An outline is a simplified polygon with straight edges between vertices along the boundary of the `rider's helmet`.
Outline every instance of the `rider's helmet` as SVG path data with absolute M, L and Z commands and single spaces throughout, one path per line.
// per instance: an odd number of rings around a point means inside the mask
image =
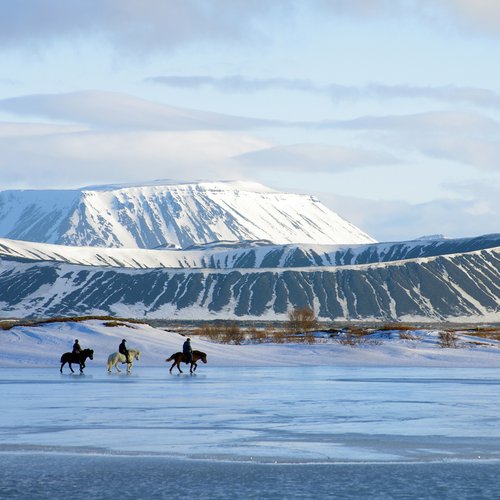
M 126 340 L 124 339 L 122 339 L 122 342 L 126 342 Z
M 78 339 L 75 339 L 75 343 L 78 343 L 79 342 Z

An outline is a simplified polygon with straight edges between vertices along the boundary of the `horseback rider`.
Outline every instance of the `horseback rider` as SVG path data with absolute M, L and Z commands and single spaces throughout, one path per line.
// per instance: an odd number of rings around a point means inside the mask
M 75 357 L 79 357 L 82 351 L 80 344 L 78 339 L 75 339 L 72 350 L 72 355 Z
M 126 346 L 126 340 L 124 339 L 122 339 L 122 341 L 119 346 L 119 353 L 125 356 L 125 361 L 122 362 L 122 364 L 131 362 L 129 360 L 129 352 Z
M 183 345 L 183 354 L 185 358 L 185 362 L 188 363 L 192 363 L 193 361 L 193 351 L 191 345 L 191 339 L 187 338 Z

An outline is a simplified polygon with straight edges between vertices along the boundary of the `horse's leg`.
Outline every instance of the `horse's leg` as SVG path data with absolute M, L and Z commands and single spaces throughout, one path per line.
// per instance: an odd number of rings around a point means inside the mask
M 177 367 L 180 373 L 184 373 L 183 372 L 180 367 L 181 362 L 180 360 L 176 362 Z
M 74 372 L 73 368 L 72 370 L 72 365 L 70 360 L 68 363 L 70 369 L 73 374 Z
M 64 362 L 61 364 L 60 373 L 64 372 L 61 370 L 63 370 L 63 366 L 67 363 L 65 362 Z

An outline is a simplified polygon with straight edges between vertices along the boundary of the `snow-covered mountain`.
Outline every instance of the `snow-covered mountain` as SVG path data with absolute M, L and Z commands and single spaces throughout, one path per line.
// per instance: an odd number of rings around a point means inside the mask
M 77 190 L 14 190 L 0 192 L 0 237 L 28 241 L 83 246 L 142 248 L 185 248 L 195 244 L 204 244 L 219 240 L 268 240 L 276 244 L 299 243 L 332 244 L 358 244 L 375 242 L 371 237 L 324 206 L 314 196 L 282 193 L 252 182 L 201 182 L 197 183 L 175 184 L 162 183 L 139 186 L 108 186 L 85 188 Z
M 127 317 L 180 318 L 204 320 L 219 318 L 244 318 L 287 319 L 287 311 L 295 307 L 311 306 L 322 319 L 428 320 L 498 321 L 500 308 L 500 247 L 449 255 L 354 266 L 250 269 L 136 269 L 88 266 L 51 262 L 24 262 L 14 257 L 0 260 L 0 316 L 50 316 L 80 314 L 114 314 Z
M 311 306 L 323 319 L 440 320 L 500 320 L 500 234 L 458 239 L 428 237 L 412 241 L 378 243 L 310 196 L 281 193 L 254 183 L 225 182 L 173 184 L 164 182 L 138 186 L 109 186 L 57 191 L 0 191 L 0 316 L 35 316 L 104 313 L 130 317 L 207 319 L 212 318 L 253 318 L 286 319 L 288 311 L 294 307 Z

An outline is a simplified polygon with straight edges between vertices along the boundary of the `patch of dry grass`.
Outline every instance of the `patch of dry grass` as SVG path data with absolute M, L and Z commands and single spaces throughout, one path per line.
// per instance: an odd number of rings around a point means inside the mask
M 103 323 L 103 325 L 107 327 L 114 327 L 123 326 L 129 328 L 135 328 L 131 325 L 120 321 L 108 321 Z
M 500 327 L 478 327 L 469 331 L 470 334 L 477 337 L 482 338 L 493 340 L 500 340 Z
M 56 323 L 81 322 L 91 320 L 101 320 L 111 322 L 116 322 L 117 318 L 110 316 L 104 316 L 91 315 L 87 316 L 59 317 L 48 318 L 37 320 L 29 320 L 16 322 L 8 321 L 4 321 L 0 322 L 0 328 L 4 330 L 9 330 L 14 327 L 20 326 L 35 327 L 40 326 L 45 324 Z M 130 323 L 141 324 L 145 324 L 145 322 L 140 320 L 128 318 L 120 318 L 120 321 Z
M 421 338 L 406 331 L 402 331 L 400 332 L 399 333 L 399 338 L 403 340 L 407 340 L 416 341 L 421 340 Z
M 439 332 L 439 343 L 440 347 L 445 348 L 457 348 L 458 337 L 457 336 L 455 332 L 451 331 L 441 331 L 443 332 Z

